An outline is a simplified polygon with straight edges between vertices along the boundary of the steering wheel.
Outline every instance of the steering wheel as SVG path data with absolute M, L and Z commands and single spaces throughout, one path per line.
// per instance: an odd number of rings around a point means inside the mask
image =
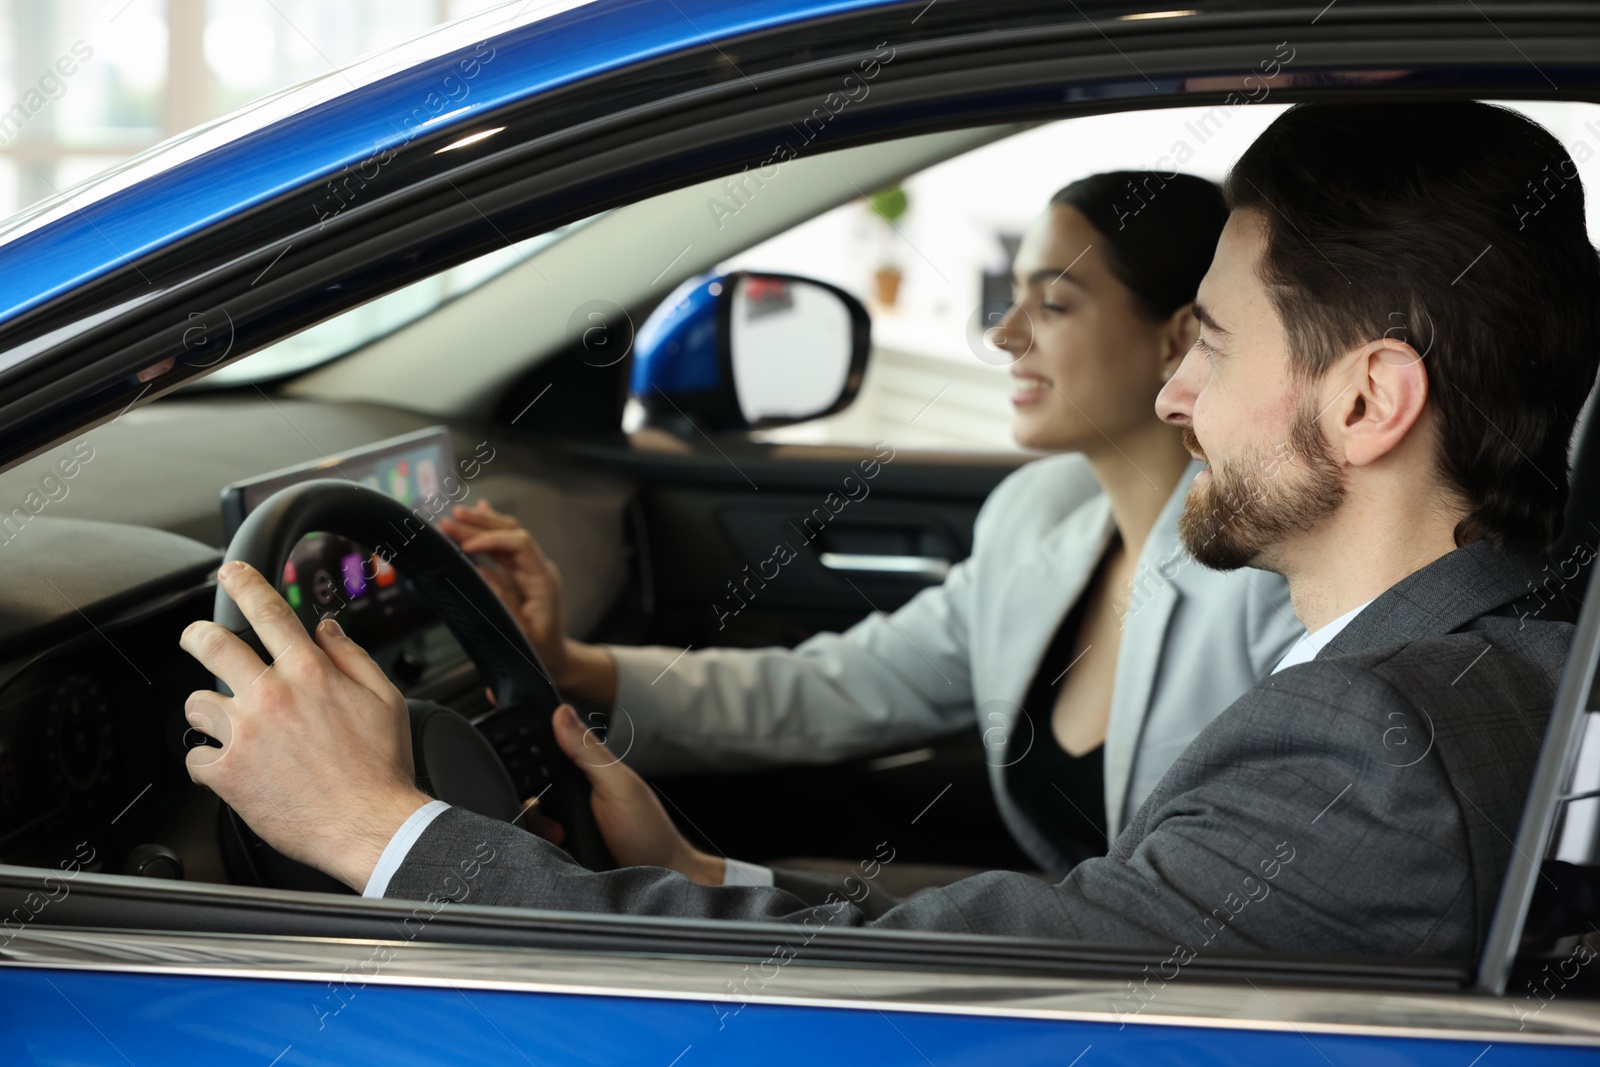
M 476 724 L 443 705 L 409 700 L 413 747 L 419 786 L 450 804 L 509 821 L 520 808 L 520 799 L 500 752 L 506 751 L 528 779 L 546 782 L 540 806 L 566 828 L 565 847 L 578 862 L 596 871 L 615 866 L 592 815 L 587 777 L 557 747 L 550 718 L 563 700 L 522 629 L 459 546 L 401 503 L 373 489 L 344 480 L 319 478 L 277 490 L 250 513 L 229 543 L 225 561 L 242 560 L 276 583 L 296 544 L 309 532 L 324 531 L 347 537 L 385 558 L 445 622 L 493 691 L 497 710 Z M 338 882 L 269 848 L 230 808 L 227 812 L 235 845 L 259 882 L 278 888 L 328 889 Z M 213 620 L 243 638 L 265 661 L 270 659 L 238 606 L 218 584 Z M 230 692 L 219 678 L 219 692 Z M 501 751 L 487 737 L 497 737 Z

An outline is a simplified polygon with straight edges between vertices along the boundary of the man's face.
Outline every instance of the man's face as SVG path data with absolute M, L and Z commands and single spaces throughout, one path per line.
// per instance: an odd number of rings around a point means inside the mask
M 1234 211 L 1223 230 L 1214 259 L 1199 288 L 1194 310 L 1201 323 L 1199 339 L 1157 399 L 1157 413 L 1165 420 L 1182 426 L 1189 452 L 1209 464 L 1195 479 L 1177 528 L 1185 548 L 1201 565 L 1224 570 L 1250 565 L 1271 568 L 1282 558 L 1279 550 L 1294 534 L 1311 530 L 1338 508 L 1346 493 L 1342 467 L 1329 448 L 1320 425 L 1319 390 L 1292 379 L 1283 326 L 1256 271 L 1266 245 L 1265 219 L 1255 211 Z

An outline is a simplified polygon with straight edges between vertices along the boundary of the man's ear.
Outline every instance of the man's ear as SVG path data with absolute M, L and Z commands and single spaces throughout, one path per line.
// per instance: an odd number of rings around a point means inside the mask
M 1172 313 L 1163 325 L 1160 340 L 1159 361 L 1159 375 L 1163 381 L 1169 381 L 1174 376 L 1188 351 L 1192 348 L 1199 331 L 1199 323 L 1192 314 L 1192 302 L 1185 304 Z
M 1330 406 L 1323 422 L 1334 442 L 1341 443 L 1345 459 L 1353 466 L 1368 466 L 1389 455 L 1401 446 L 1422 416 L 1428 396 L 1429 383 L 1421 355 L 1406 342 L 1385 337 L 1362 345 L 1340 361 L 1345 367 L 1344 375 L 1327 375 L 1330 386 L 1343 388 L 1341 393 L 1324 401 Z

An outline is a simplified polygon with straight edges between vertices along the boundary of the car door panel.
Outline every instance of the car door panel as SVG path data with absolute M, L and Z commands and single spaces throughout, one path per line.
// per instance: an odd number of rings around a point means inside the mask
M 934 575 L 867 571 L 873 560 L 924 559 L 952 566 L 970 554 L 973 520 L 992 487 L 1029 457 L 1015 454 L 967 454 L 874 448 L 770 446 L 734 439 L 677 450 L 589 445 L 580 450 L 586 460 L 637 478 L 640 498 L 635 521 L 648 619 L 634 641 L 694 648 L 793 646 L 819 631 L 843 631 L 876 609 L 890 613 L 935 581 Z M 765 769 L 759 772 L 680 774 L 655 781 L 685 833 L 711 849 L 758 862 L 780 857 L 870 855 L 882 820 L 861 818 L 862 811 L 891 812 L 901 826 L 929 807 L 902 846 L 914 862 L 1025 868 L 1033 864 L 1006 832 L 994 802 L 980 732 L 965 727 L 909 753 L 891 751 L 834 765 Z M 826 566 L 828 554 L 844 556 L 854 570 Z M 804 818 L 774 818 L 775 810 L 806 813 Z
M 831 447 L 766 446 L 721 442 L 722 460 L 708 462 L 706 446 L 677 455 L 586 447 L 581 454 L 602 466 L 624 469 L 638 480 L 643 510 L 637 535 L 650 558 L 652 618 L 645 641 L 693 647 L 791 645 L 817 631 L 844 629 L 874 610 L 891 612 L 941 577 L 935 567 L 955 564 L 970 554 L 973 520 L 992 487 L 1029 457 L 1014 454 L 972 455 Z M 927 564 L 923 572 L 871 569 L 875 559 L 891 565 L 909 559 Z

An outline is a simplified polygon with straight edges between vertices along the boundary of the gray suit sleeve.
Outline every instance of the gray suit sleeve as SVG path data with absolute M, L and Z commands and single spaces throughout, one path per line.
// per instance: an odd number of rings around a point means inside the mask
M 1373 673 L 1316 662 L 1290 669 L 1249 693 L 1208 727 L 1162 781 L 1106 857 L 1083 861 L 1056 885 L 1014 872 L 991 872 L 919 894 L 875 918 L 848 900 L 820 906 L 780 887 L 706 887 L 660 867 L 589 873 L 549 843 L 508 825 L 453 808 L 431 824 L 393 879 L 387 895 L 552 909 L 744 920 L 824 921 L 840 925 L 1023 936 L 1171 949 L 1178 966 L 1202 952 L 1244 950 L 1459 955 L 1472 951 L 1472 889 L 1459 808 L 1437 753 L 1400 767 L 1382 733 L 1411 708 L 1394 687 Z M 1464 662 L 1483 645 L 1472 640 L 1460 649 Z
M 634 867 L 591 873 L 550 842 L 497 820 L 454 806 L 438 816 L 423 833 L 389 883 L 385 897 L 543 909 L 757 921 L 766 920 L 815 921 L 837 925 L 861 925 L 865 916 L 848 902 L 814 906 L 779 887 L 704 886 L 668 868 Z
M 769 887 L 704 886 L 666 868 L 635 867 L 597 873 L 585 870 L 554 845 L 505 823 L 453 807 L 433 820 L 391 880 L 385 897 L 602 913 L 851 926 L 1028 936 L 1166 947 L 1171 941 L 1164 921 L 1170 914 L 1188 918 L 1184 900 L 1159 882 L 1146 887 L 1129 864 L 1101 859 L 1081 863 L 1065 881 L 1054 886 L 1018 872 L 991 872 L 923 893 L 880 914 L 874 905 L 831 896 L 815 899 L 826 885 L 799 886 L 799 895 L 780 885 Z
M 775 886 L 788 892 L 810 906 L 848 901 L 869 920 L 878 918 L 904 900 L 872 881 L 863 865 L 849 874 L 802 870 L 780 867 L 772 868 Z

